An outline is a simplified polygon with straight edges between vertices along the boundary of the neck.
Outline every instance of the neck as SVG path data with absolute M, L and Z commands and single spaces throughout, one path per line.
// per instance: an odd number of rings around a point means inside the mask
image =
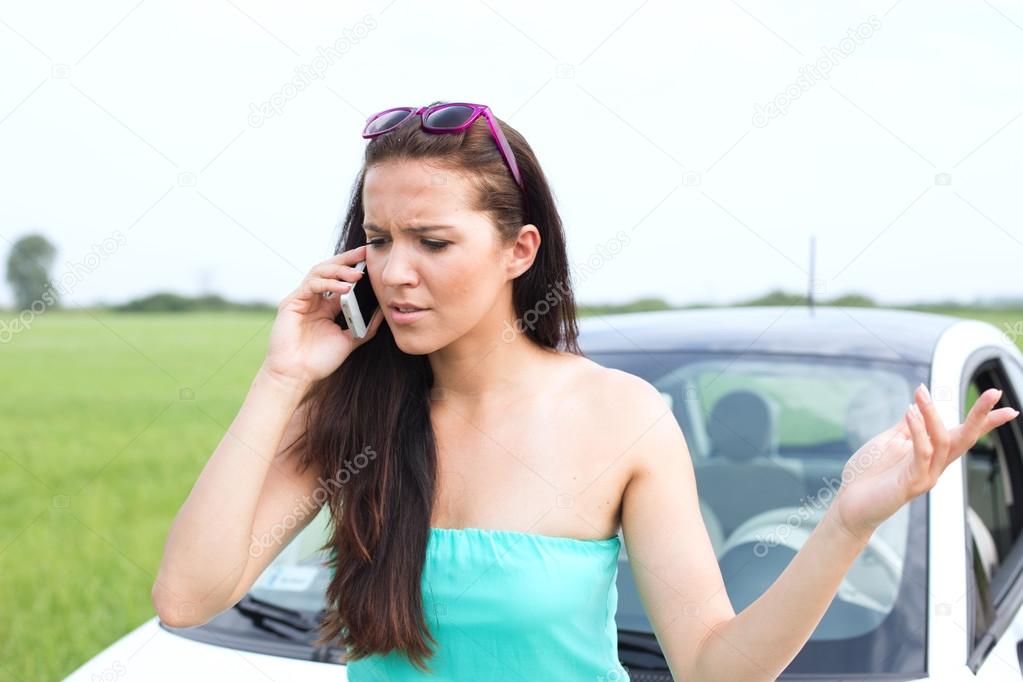
M 433 399 L 468 405 L 478 408 L 503 405 L 511 397 L 534 391 L 538 380 L 538 365 L 556 356 L 553 350 L 540 346 L 527 336 L 520 322 L 517 326 L 513 311 L 509 309 L 499 314 L 488 315 L 471 330 L 455 341 L 429 355 L 429 359 L 434 378 Z

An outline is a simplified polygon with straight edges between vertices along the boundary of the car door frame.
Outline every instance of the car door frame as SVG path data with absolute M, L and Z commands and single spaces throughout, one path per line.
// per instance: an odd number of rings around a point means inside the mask
M 985 673 L 982 660 L 973 660 L 976 669 L 967 665 L 973 651 L 968 609 L 974 607 L 967 594 L 972 578 L 972 554 L 966 519 L 966 463 L 961 459 L 947 468 L 929 492 L 928 518 L 927 579 L 928 603 L 926 630 L 927 634 L 927 668 L 929 676 L 951 676 L 956 679 L 974 679 L 977 672 Z M 950 427 L 960 423 L 969 380 L 975 368 L 987 359 L 1005 354 L 1023 365 L 1023 354 L 995 325 L 978 320 L 960 319 L 946 328 L 936 342 L 931 355 L 930 390 L 942 421 Z M 1009 663 L 1017 658 L 1014 652 L 1008 657 L 997 646 L 992 650 Z M 1006 626 L 1007 631 L 1017 626 Z
M 1008 672 L 1016 679 L 1023 679 L 1023 554 L 1023 533 L 1017 536 L 1008 553 L 1001 559 L 996 579 L 992 581 L 994 618 L 975 646 L 974 638 L 977 591 L 972 549 L 972 534 L 965 518 L 968 495 L 967 480 L 963 464 L 963 518 L 966 541 L 964 547 L 966 612 L 967 666 L 978 680 L 1002 680 Z M 1013 343 L 1011 348 L 1005 345 L 977 349 L 964 364 L 960 392 L 960 405 L 965 406 L 971 380 L 978 371 L 992 372 L 991 380 L 977 387 L 981 393 L 991 387 L 1003 389 L 1002 404 L 1018 406 L 1023 395 L 1023 358 Z M 1017 456 L 1017 469 L 1023 465 L 1023 430 L 1018 422 L 1011 422 L 999 428 L 999 437 L 1011 441 Z M 1023 504 L 1023 497 L 1017 484 L 1014 494 L 1021 497 L 1019 504 Z

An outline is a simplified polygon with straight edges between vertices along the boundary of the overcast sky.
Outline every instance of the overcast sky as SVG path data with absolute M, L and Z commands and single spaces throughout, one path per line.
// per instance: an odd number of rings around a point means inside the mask
M 604 3 L 445 2 L 302 2 L 128 0 L 96 3 L 3 3 L 0 8 L 0 256 L 23 234 L 40 231 L 60 248 L 54 275 L 63 281 L 69 304 L 119 302 L 157 291 L 214 291 L 236 299 L 278 302 L 313 264 L 329 256 L 366 141 L 359 135 L 367 115 L 386 108 L 441 100 L 483 102 L 527 138 L 544 166 L 563 213 L 579 300 L 590 304 L 657 295 L 675 303 L 729 302 L 779 288 L 801 293 L 807 286 L 810 237 L 816 234 L 818 294 L 864 293 L 887 303 L 1016 295 L 1023 291 L 1023 1 L 790 3 L 641 1 Z M 0 303 L 13 301 L 4 283 Z

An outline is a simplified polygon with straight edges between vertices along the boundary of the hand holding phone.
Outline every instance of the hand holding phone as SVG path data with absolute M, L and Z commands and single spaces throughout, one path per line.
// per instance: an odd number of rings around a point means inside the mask
M 379 303 L 373 291 L 366 268 L 366 262 L 364 259 L 355 265 L 354 269 L 364 275 L 347 291 L 341 294 L 340 301 L 341 310 L 345 324 L 341 327 L 351 329 L 355 338 L 363 339 L 367 336 L 369 325 L 375 312 L 379 309 Z
M 270 333 L 269 348 L 263 366 L 277 376 L 305 385 L 327 376 L 337 369 L 355 348 L 373 337 L 383 320 L 383 312 L 376 303 L 365 267 L 366 246 L 362 245 L 331 257 L 313 266 L 296 289 L 281 302 Z M 348 309 L 353 318 L 345 327 L 346 321 L 338 299 L 347 295 L 353 295 Z M 352 293 L 357 285 L 358 293 Z

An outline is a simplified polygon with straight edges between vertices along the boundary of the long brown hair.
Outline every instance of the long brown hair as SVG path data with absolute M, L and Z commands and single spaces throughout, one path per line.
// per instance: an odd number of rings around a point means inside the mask
M 327 607 L 317 644 L 336 643 L 345 646 L 350 660 L 400 649 L 419 669 L 430 670 L 426 660 L 434 654 L 430 644 L 437 644 L 424 619 L 420 580 L 429 536 L 436 477 L 436 447 L 430 414 L 430 393 L 434 381 L 427 355 L 408 355 L 398 348 L 387 324 L 383 322 L 372 339 L 358 347 L 332 375 L 316 383 L 302 401 L 308 407 L 306 429 L 299 438 L 302 468 L 315 464 L 325 480 L 344 483 L 327 486 L 331 536 L 321 549 L 330 550 L 328 565 L 334 572 L 326 591 Z M 513 242 L 523 224 L 534 223 L 542 240 L 533 265 L 513 281 L 513 296 L 517 330 L 541 346 L 580 354 L 565 238 L 553 194 L 535 156 L 525 139 L 503 121 L 499 121 L 515 156 L 525 187 L 525 201 L 482 117 L 463 133 L 433 134 L 423 131 L 417 116 L 398 129 L 369 141 L 334 253 L 353 249 L 365 243 L 363 193 L 365 170 L 384 161 L 422 160 L 468 177 L 475 189 L 472 209 L 489 214 L 503 243 Z M 549 306 L 553 290 L 559 301 Z M 549 302 L 538 315 L 540 302 Z

